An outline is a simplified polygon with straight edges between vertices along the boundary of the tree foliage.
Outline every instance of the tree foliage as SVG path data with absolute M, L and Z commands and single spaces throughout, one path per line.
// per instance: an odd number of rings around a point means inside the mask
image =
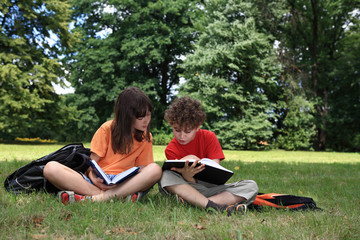
M 334 150 L 351 151 L 360 151 L 360 81 L 360 19 L 358 18 L 346 33 L 345 37 L 339 41 L 339 50 L 335 52 L 334 57 L 335 60 L 334 67 L 329 73 L 331 83 L 332 87 L 329 92 L 329 116 L 327 132 L 328 134 L 327 143 L 327 147 Z
M 4 0 L 0 6 L 0 62 L 1 66 L 0 71 L 0 138 L 12 140 L 16 137 L 50 137 L 61 131 L 61 127 L 69 120 L 73 118 L 72 109 L 64 106 L 62 97 L 55 94 L 52 83 L 62 83 L 63 69 L 57 58 L 63 49 L 69 48 L 74 40 L 68 28 L 70 14 L 69 10 L 70 6 L 67 1 L 16 1 Z M 51 44 L 50 38 L 55 39 Z
M 72 2 L 47 0 L 34 1 L 22 0 L 16 1 L 4 0 L 0 6 L 0 138 L 29 137 L 55 138 L 70 141 L 89 140 L 100 124 L 112 117 L 113 104 L 120 91 L 131 85 L 138 86 L 150 96 L 155 106 L 152 123 L 161 143 L 168 141 L 169 128 L 163 121 L 164 111 L 168 104 L 177 94 L 191 96 L 201 100 L 207 113 L 207 121 L 204 127 L 216 132 L 224 148 L 235 149 L 252 149 L 260 147 L 258 143 L 270 142 L 276 147 L 290 150 L 303 149 L 360 151 L 360 118 L 359 35 L 360 4 L 358 0 L 277 0 L 273 1 L 257 0 L 210 0 L 204 1 L 176 0 L 99 0 L 81 0 Z M 62 96 L 55 94 L 52 84 L 57 83 L 62 84 L 66 77 L 75 89 L 75 93 Z M 75 26 L 70 33 L 69 28 L 70 8 L 73 9 L 72 20 Z
M 356 86 L 359 82 L 358 77 L 353 78 L 350 74 L 345 74 L 344 69 L 350 69 L 355 72 L 357 61 L 351 57 L 353 51 L 347 51 L 349 46 L 356 47 L 355 37 L 350 33 L 359 29 L 347 27 L 359 21 L 359 1 L 343 0 L 325 0 L 297 1 L 291 0 L 270 2 L 261 0 L 254 3 L 260 13 L 257 18 L 258 27 L 275 36 L 279 43 L 278 54 L 282 67 L 283 87 L 289 90 L 284 92 L 289 100 L 305 98 L 305 103 L 314 106 L 313 119 L 317 131 L 313 141 L 314 149 L 322 150 L 333 144 L 327 140 L 328 136 L 333 136 L 331 141 L 334 141 L 333 137 L 339 134 L 339 128 L 333 128 L 334 124 L 340 126 L 345 121 L 352 126 L 359 121 L 354 117 L 338 116 L 334 115 L 339 109 L 338 101 L 331 98 L 336 97 L 333 90 L 337 89 L 349 95 L 347 105 L 352 107 L 346 107 L 351 113 L 359 103 L 358 96 L 359 92 L 353 87 L 347 90 L 350 82 Z M 287 102 L 285 113 L 294 111 L 291 107 L 299 106 Z M 280 122 L 286 121 L 287 114 L 283 114 Z M 342 42 L 347 42 L 348 47 L 344 48 Z M 349 61 L 342 61 L 345 57 Z M 307 123 L 302 128 L 306 129 Z M 352 35 L 352 40 L 348 39 Z M 338 59 L 341 55 L 342 60 Z M 300 96 L 294 98 L 291 96 Z
M 275 106 L 270 100 L 273 91 L 277 91 L 276 81 L 277 67 L 273 64 L 274 56 L 269 38 L 256 30 L 254 19 L 251 15 L 251 5 L 234 0 L 228 1 L 210 1 L 205 4 L 206 17 L 203 22 L 204 27 L 195 46 L 195 52 L 187 55 L 183 66 L 186 71 L 184 75 L 186 81 L 180 90 L 182 95 L 187 94 L 201 100 L 207 113 L 207 127 L 215 131 L 223 147 L 234 149 L 243 148 L 247 149 L 256 147 L 258 142 L 270 140 L 272 133 L 272 124 L 269 120 Z
M 155 108 L 153 115 L 153 124 L 159 129 L 162 125 L 163 113 L 172 95 L 172 89 L 179 81 L 179 75 L 182 71 L 178 66 L 182 61 L 181 56 L 191 50 L 191 43 L 194 39 L 195 35 L 191 19 L 197 12 L 196 6 L 193 1 L 183 0 L 144 1 L 136 0 L 120 1 L 116 0 L 110 1 L 78 1 L 74 3 L 75 11 L 74 18 L 82 20 L 77 22 L 77 29 L 82 35 L 82 41 L 77 47 L 76 54 L 67 59 L 72 73 L 71 81 L 76 90 L 76 94 L 79 99 L 79 109 L 83 111 L 82 118 L 89 118 L 90 113 L 93 120 L 88 129 L 81 129 L 82 132 L 90 132 L 97 128 L 100 124 L 111 117 L 114 101 L 120 92 L 126 87 L 131 85 L 140 87 L 153 101 Z

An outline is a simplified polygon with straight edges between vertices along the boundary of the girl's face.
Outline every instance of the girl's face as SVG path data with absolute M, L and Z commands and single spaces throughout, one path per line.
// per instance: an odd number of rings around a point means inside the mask
M 182 130 L 175 126 L 171 129 L 173 129 L 173 133 L 175 138 L 178 142 L 179 144 L 184 145 L 188 144 L 190 142 L 195 139 L 196 133 L 199 129 L 199 127 L 194 129 L 190 129 Z
M 151 120 L 151 112 L 149 111 L 147 111 L 145 116 L 144 117 L 136 118 L 134 124 L 134 128 L 140 131 L 146 131 Z

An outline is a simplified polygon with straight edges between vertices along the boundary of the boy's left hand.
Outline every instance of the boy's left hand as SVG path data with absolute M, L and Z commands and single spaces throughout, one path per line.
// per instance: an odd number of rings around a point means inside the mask
M 189 160 L 187 160 L 183 168 L 176 168 L 174 167 L 170 169 L 172 170 L 180 173 L 186 181 L 191 182 L 196 182 L 196 180 L 192 177 L 205 169 L 205 165 L 203 164 L 202 164 L 199 166 L 197 166 L 197 165 L 200 160 L 198 160 L 194 161 L 192 165 L 189 166 Z

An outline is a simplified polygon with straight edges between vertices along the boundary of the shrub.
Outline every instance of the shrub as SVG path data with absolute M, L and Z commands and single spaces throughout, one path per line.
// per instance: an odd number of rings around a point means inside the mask
M 57 141 L 56 140 L 46 139 L 41 139 L 40 137 L 34 138 L 24 138 L 16 137 L 15 140 L 15 142 L 30 143 L 57 143 Z
M 153 145 L 166 145 L 172 140 L 173 136 L 172 132 L 171 134 L 165 133 L 156 133 L 158 134 L 153 134 Z

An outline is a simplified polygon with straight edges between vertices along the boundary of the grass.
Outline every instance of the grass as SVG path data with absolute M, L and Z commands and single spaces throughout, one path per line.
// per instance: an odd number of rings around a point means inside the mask
M 291 152 L 274 150 L 261 152 L 251 151 L 224 151 L 227 160 L 223 162 L 224 166 L 234 171 L 234 175 L 231 180 L 252 179 L 258 183 L 261 192 L 275 192 L 312 197 L 323 211 L 296 212 L 270 209 L 262 212 L 249 212 L 243 216 L 227 216 L 220 214 L 210 214 L 194 207 L 179 205 L 173 198 L 160 195 L 156 186 L 143 201 L 135 203 L 124 203 L 117 201 L 101 203 L 76 204 L 65 206 L 59 203 L 54 196 L 42 193 L 26 194 L 16 196 L 6 192 L 4 187 L 0 187 L 0 239 L 193 239 L 360 239 L 359 215 L 360 197 L 360 153 L 312 152 Z M 0 144 L 0 182 L 4 182 L 6 176 L 25 164 L 60 148 L 62 144 L 46 145 L 12 145 Z M 154 157 L 159 165 L 165 160 L 164 146 L 154 146 Z

